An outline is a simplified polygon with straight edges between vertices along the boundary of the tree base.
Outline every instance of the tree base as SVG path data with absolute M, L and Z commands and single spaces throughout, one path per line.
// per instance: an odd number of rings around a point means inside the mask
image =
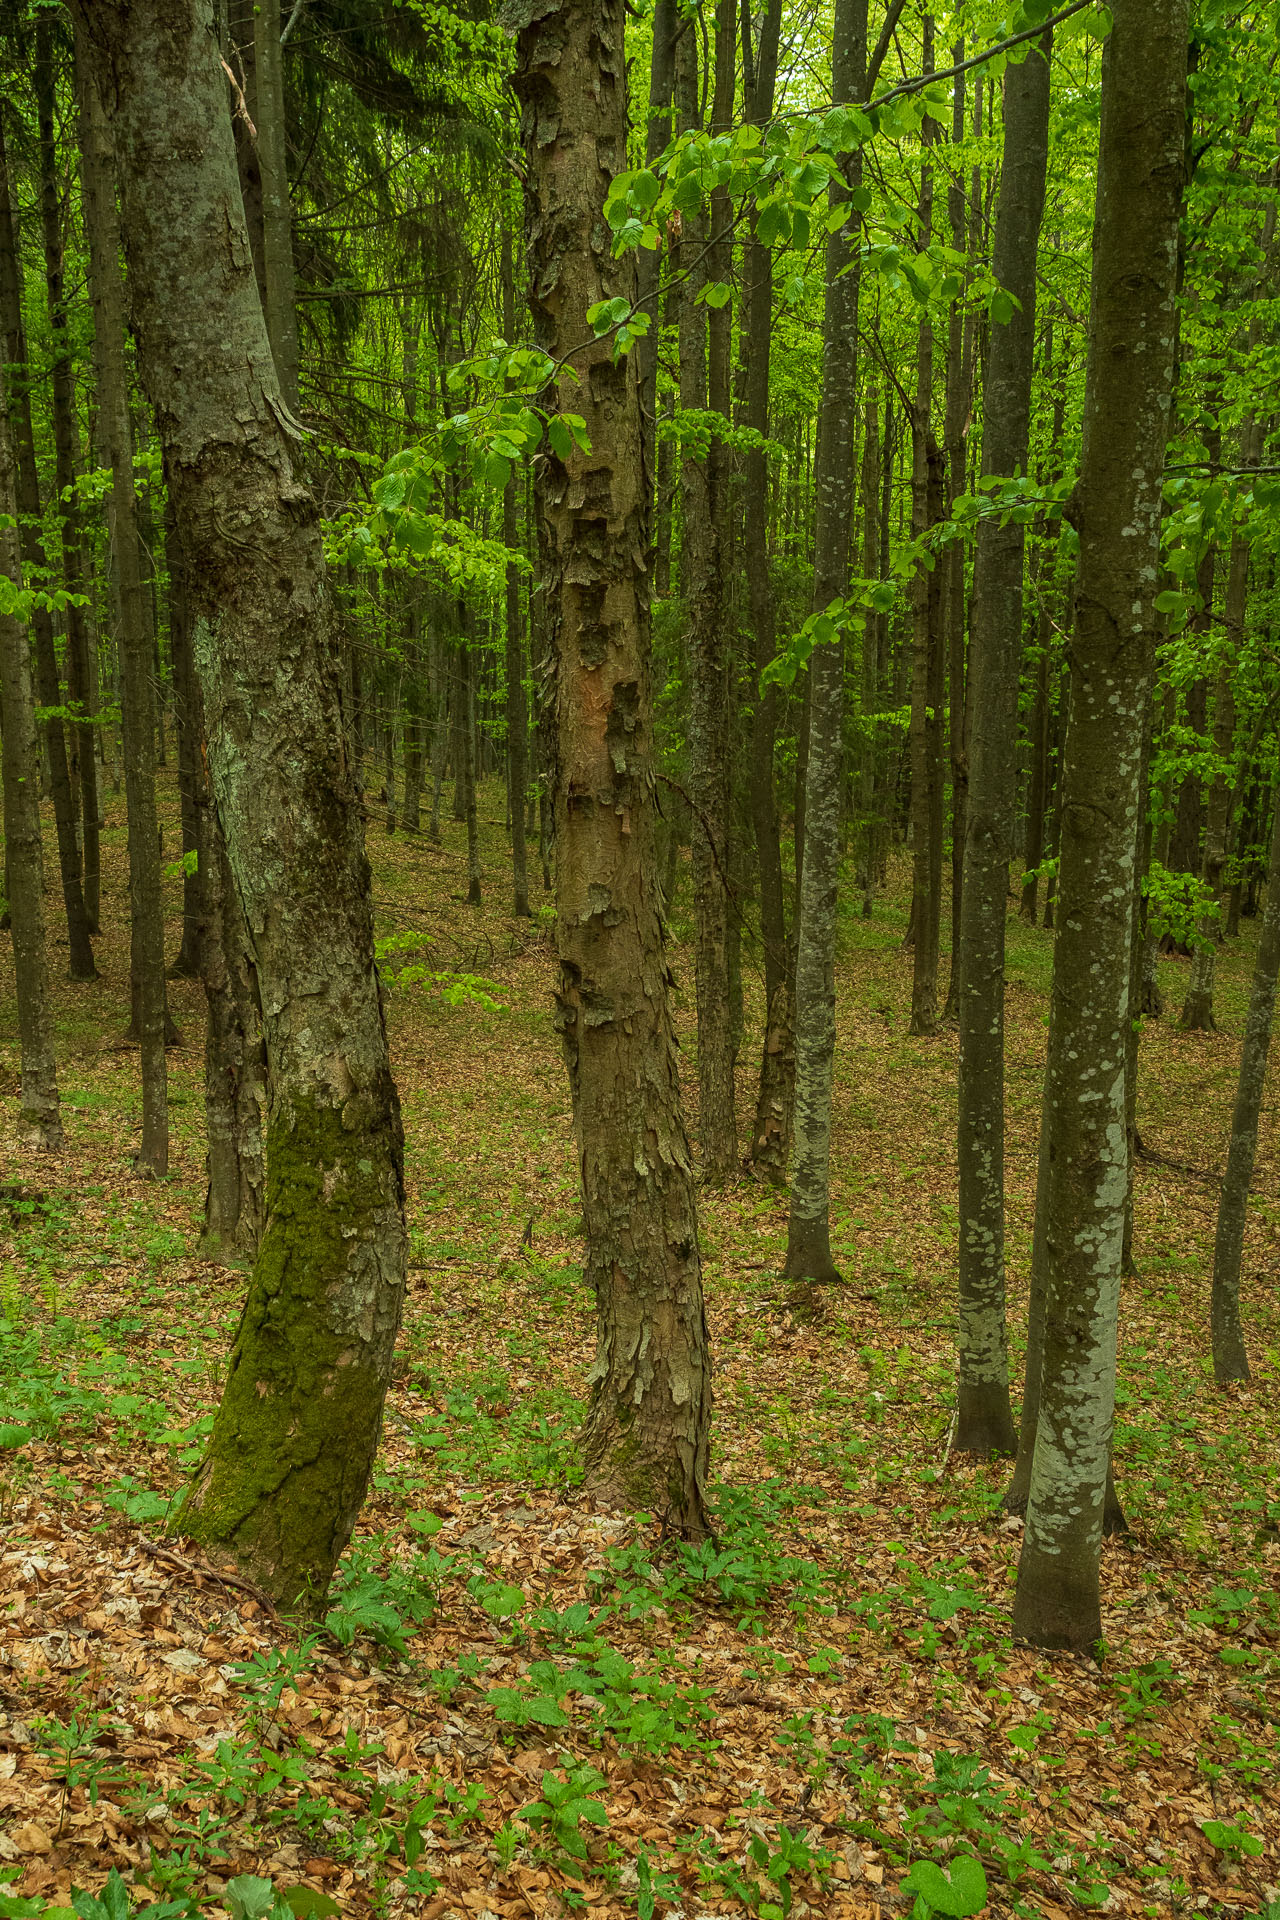
M 1017 1451 L 1017 1432 L 1014 1422 L 1007 1388 L 987 1386 L 967 1389 L 962 1385 L 958 1399 L 956 1425 L 951 1451 L 954 1456 L 983 1460 L 1014 1457 Z

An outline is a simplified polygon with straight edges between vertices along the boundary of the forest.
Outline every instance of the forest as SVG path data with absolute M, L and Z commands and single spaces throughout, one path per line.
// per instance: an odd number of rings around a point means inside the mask
M 1280 1920 L 1280 1147 L 1269 1058 L 1280 944 L 1280 12 L 1236 0 L 0 0 L 0 699 L 4 855 L 0 965 L 0 1920 L 534 1920 L 1132 1914 Z

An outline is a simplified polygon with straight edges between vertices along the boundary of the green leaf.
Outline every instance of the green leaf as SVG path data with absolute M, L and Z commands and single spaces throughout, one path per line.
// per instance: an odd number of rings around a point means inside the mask
M 264 1920 L 275 1904 L 275 1890 L 272 1881 L 251 1874 L 243 1874 L 227 1882 L 225 1889 L 225 1902 L 231 1912 L 232 1920 Z
M 554 454 L 563 461 L 569 458 L 573 449 L 573 436 L 563 417 L 556 415 L 549 419 L 547 425 L 547 435 L 550 446 Z
M 281 1896 L 297 1920 L 338 1920 L 342 1910 L 331 1896 L 305 1885 L 300 1884 L 281 1888 Z
M 959 1855 L 953 1859 L 949 1876 L 932 1861 L 916 1861 L 902 1883 L 902 1891 L 921 1895 L 933 1911 L 962 1920 L 979 1913 L 987 1903 L 988 1891 L 985 1872 L 979 1860 L 973 1855 Z

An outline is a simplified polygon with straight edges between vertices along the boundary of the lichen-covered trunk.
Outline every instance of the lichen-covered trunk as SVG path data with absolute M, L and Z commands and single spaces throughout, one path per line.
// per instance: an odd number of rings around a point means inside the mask
M 638 368 L 605 340 L 591 345 L 587 309 L 635 286 L 633 266 L 613 259 L 601 207 L 611 176 L 626 166 L 626 77 L 622 0 L 542 0 L 523 9 L 514 83 L 522 107 L 530 304 L 538 346 L 569 363 L 556 377 L 554 402 L 585 417 L 591 451 L 540 457 L 536 486 L 546 643 L 554 680 L 558 981 L 557 1014 L 569 1074 L 584 1201 L 587 1276 L 597 1301 L 597 1349 L 585 1443 L 588 1483 L 598 1495 L 658 1514 L 673 1531 L 695 1538 L 704 1534 L 711 1389 L 693 1181 L 680 1098 L 655 861 L 647 550 L 649 485 L 642 458 Z
M 1090 329 L 1080 474 L 1070 510 L 1080 538 L 1071 660 L 1071 714 L 1062 765 L 1063 810 L 1059 902 L 1046 1089 L 1047 1161 L 1044 1331 L 1037 1433 L 1013 1618 L 1015 1634 L 1039 1646 L 1089 1650 L 1102 1636 L 1099 1563 L 1114 1404 L 1117 1321 L 1128 1152 L 1125 1124 L 1125 1033 L 1130 1014 L 1130 934 L 1135 906 L 1135 847 L 1159 554 L 1162 483 L 1173 378 L 1178 231 L 1184 171 L 1188 0 L 1118 0 L 1104 56 Z
M 1014 844 L 1023 603 L 1024 532 L 1021 523 L 990 518 L 980 524 L 976 546 L 969 662 L 971 712 L 964 872 L 959 929 L 959 1075 L 958 1080 L 959 1314 L 956 1452 L 983 1455 L 1013 1453 L 1015 1438 L 1008 1384 L 1004 1226 L 1004 1018 L 1006 901 Z M 1025 472 L 1029 445 L 1035 340 L 1037 248 L 1044 202 L 1048 149 L 1052 29 L 1019 65 L 1008 68 L 1004 92 L 1004 148 L 992 263 L 995 279 L 1017 302 L 1007 323 L 993 324 L 984 383 L 983 479 L 1013 478 Z
M 5 388 L 22 564 L 33 581 L 46 579 L 40 483 L 30 401 L 31 372 L 28 361 L 12 194 L 3 128 L 0 124 L 0 333 L 7 372 Z M 97 977 L 82 889 L 76 813 L 71 787 L 53 623 L 48 607 L 36 606 L 31 615 L 38 702 L 45 715 L 41 727 L 54 811 L 59 870 L 67 928 L 71 979 L 81 981 Z
M 1221 1189 L 1216 1231 L 1211 1299 L 1211 1336 L 1215 1381 L 1220 1385 L 1251 1379 L 1240 1313 L 1241 1270 L 1249 1193 L 1256 1159 L 1260 1115 L 1264 1092 L 1280 962 L 1280 811 L 1277 807 L 1270 848 L 1267 895 L 1246 1020 L 1225 1174 Z
M 20 1131 L 25 1143 L 38 1149 L 58 1150 L 63 1144 L 48 978 L 43 897 L 43 872 L 37 739 L 27 631 L 15 617 L 0 613 L 0 695 L 5 875 L 14 958 L 20 1053 Z M 22 590 L 22 574 L 17 522 L 13 447 L 8 422 L 7 392 L 0 391 L 0 572 L 15 591 Z
M 317 1608 L 362 1504 L 375 1453 L 404 1290 L 403 1143 L 374 961 L 369 874 L 340 711 L 341 647 L 325 574 L 317 505 L 296 473 L 245 229 L 211 0 L 133 0 L 75 8 L 87 55 L 118 141 L 133 315 L 141 376 L 156 416 L 168 483 L 189 567 L 194 650 L 205 701 L 212 787 L 259 989 L 269 1070 L 265 1226 L 208 1449 L 178 1517 L 182 1530 L 243 1569 L 282 1606 Z
M 124 312 L 119 267 L 119 234 L 112 153 L 101 102 L 78 58 L 85 217 L 99 405 L 98 436 L 112 471 L 111 493 L 120 617 L 117 636 L 128 835 L 132 1033 L 141 1046 L 142 1132 L 135 1167 L 143 1176 L 160 1178 L 167 1172 L 169 1151 L 166 1044 L 167 1001 L 159 823 L 156 806 L 156 736 L 151 637 L 145 615 L 129 395 L 124 349 Z
M 810 658 L 807 745 L 797 916 L 795 982 L 795 1079 L 786 1278 L 798 1282 L 829 1282 L 840 1278 L 830 1250 L 830 1137 L 836 1028 L 834 971 L 837 897 L 840 870 L 843 769 L 844 648 L 841 631 L 815 648 Z M 857 398 L 859 280 L 856 243 L 857 217 L 848 195 L 861 181 L 861 155 L 851 157 L 847 178 L 833 177 L 830 190 L 833 207 L 848 206 L 847 221 L 829 235 L 826 246 L 823 339 L 823 378 L 814 469 L 815 525 L 813 608 L 817 614 L 849 593 L 857 476 L 854 446 Z M 837 0 L 833 25 L 832 96 L 843 101 L 861 99 L 867 55 L 867 0 Z
M 940 565 L 930 570 L 921 567 L 913 584 L 910 733 L 912 864 L 911 943 L 914 952 L 909 1032 L 924 1036 L 937 1031 L 942 865 L 942 767 L 943 627 L 946 577 Z M 927 396 L 930 390 L 932 350 L 927 341 L 932 329 L 927 321 L 920 326 L 918 402 L 913 417 L 913 536 L 918 537 L 942 519 L 944 508 L 944 459 L 928 421 Z

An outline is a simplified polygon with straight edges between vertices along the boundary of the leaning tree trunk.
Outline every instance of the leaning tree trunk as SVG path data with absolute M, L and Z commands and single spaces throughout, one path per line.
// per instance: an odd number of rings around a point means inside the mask
M 166 1044 L 167 1002 L 160 841 L 156 802 L 156 733 L 151 641 L 145 618 L 128 383 L 124 351 L 124 317 L 119 265 L 119 236 L 110 142 L 100 102 L 87 75 L 81 76 L 83 184 L 99 405 L 99 438 L 112 468 L 112 502 L 120 617 L 118 637 L 129 862 L 132 1034 L 141 1045 L 142 1135 L 135 1166 L 142 1175 L 159 1178 L 167 1172 L 169 1151 Z
M 326 580 L 318 508 L 298 478 L 248 247 L 211 0 L 131 0 L 131 5 L 75 6 L 86 55 L 119 142 L 129 270 L 140 373 L 157 419 L 169 487 L 190 570 L 194 650 L 204 695 L 213 791 L 260 989 L 269 1072 L 265 1228 L 208 1448 L 180 1513 L 179 1525 L 217 1557 L 231 1559 L 282 1605 L 316 1609 L 361 1508 L 375 1454 L 404 1291 L 403 1141 L 374 960 L 369 870 L 341 718 L 339 631 Z
M 1125 1122 L 1125 1034 L 1130 1015 L 1130 936 L 1136 904 L 1133 872 L 1159 551 L 1162 487 L 1174 359 L 1176 270 L 1184 163 L 1188 0 L 1117 0 L 1104 56 L 1090 331 L 1080 474 L 1070 510 L 1080 538 L 1071 662 L 1071 718 L 1064 749 L 1060 896 L 1047 1067 L 1046 1291 L 1039 1419 L 1013 1617 L 1015 1633 L 1039 1646 L 1088 1650 L 1102 1638 L 1099 1561 L 1114 1404 L 1117 1325 L 1128 1150 Z
M 638 366 L 592 338 L 586 312 L 603 299 L 634 291 L 634 267 L 599 244 L 603 199 L 613 172 L 626 166 L 627 89 L 622 0 L 544 0 L 519 32 L 514 85 L 522 105 L 530 301 L 537 344 L 557 361 L 567 356 L 552 402 L 585 416 L 591 451 L 541 457 L 536 490 L 547 643 L 555 686 L 558 1015 L 570 1082 L 583 1189 L 587 1272 L 597 1300 L 597 1353 L 585 1442 L 588 1484 L 600 1495 L 657 1513 L 674 1532 L 704 1536 L 711 1388 L 693 1182 L 679 1091 L 654 849 L 654 793 L 647 556 L 649 483 L 643 468 Z
M 43 899 L 43 873 L 37 739 L 27 631 L 14 615 L 0 612 L 0 713 L 3 717 L 2 741 L 3 817 L 5 840 L 5 874 L 14 957 L 20 1055 L 20 1119 L 23 1142 L 41 1150 L 58 1150 L 63 1144 L 49 989 Z M 9 428 L 7 394 L 0 391 L 0 564 L 0 576 L 15 593 L 22 589 L 13 449 Z
M 1009 1396 L 1004 1237 L 1004 1019 L 1006 899 L 1014 843 L 1023 604 L 1024 531 L 1016 520 L 990 517 L 979 525 L 975 557 L 969 667 L 971 712 L 966 833 L 959 933 L 959 1059 L 957 1147 L 959 1186 L 959 1375 L 955 1450 L 976 1455 L 1014 1452 L 1015 1433 Z M 994 278 L 1017 301 L 1008 323 L 993 325 L 984 380 L 983 479 L 1013 478 L 1027 471 L 1035 342 L 1036 262 L 1047 170 L 1052 29 L 1020 64 L 1007 69 L 1004 99 L 1004 149 L 992 262 Z
M 37 582 L 46 578 L 46 561 L 41 531 L 41 497 L 30 400 L 30 381 L 18 253 L 3 127 L 0 121 L 0 332 L 8 374 L 5 387 L 13 461 L 13 474 L 22 561 L 30 577 Z M 97 977 L 83 895 L 79 849 L 62 714 L 64 710 L 56 656 L 52 617 L 47 603 L 34 606 L 31 619 L 38 700 L 45 716 L 41 724 L 54 811 L 59 868 L 67 927 L 71 979 L 79 981 Z
M 1268 889 L 1243 1042 L 1226 1170 L 1221 1189 L 1216 1233 L 1211 1301 L 1211 1337 L 1215 1379 L 1218 1385 L 1251 1379 L 1241 1322 L 1240 1305 L 1241 1268 L 1249 1191 L 1254 1171 L 1280 960 L 1280 810 L 1277 806 L 1268 867 Z
M 809 716 L 795 970 L 795 1088 L 786 1279 L 824 1283 L 840 1278 L 830 1250 L 830 1148 L 833 1071 L 836 1039 L 834 965 L 843 791 L 844 644 L 840 627 L 812 651 L 809 664 Z M 857 214 L 848 204 L 850 188 L 861 184 L 861 158 L 855 153 L 849 163 L 850 179 L 834 176 L 830 190 L 833 207 L 848 206 L 847 222 L 827 237 L 823 335 L 823 379 L 814 474 L 815 510 L 814 613 L 849 594 L 857 473 L 854 450 L 857 390 L 859 285 L 856 244 Z M 841 101 L 862 99 L 866 70 L 868 0 L 836 0 L 832 46 L 833 96 Z

